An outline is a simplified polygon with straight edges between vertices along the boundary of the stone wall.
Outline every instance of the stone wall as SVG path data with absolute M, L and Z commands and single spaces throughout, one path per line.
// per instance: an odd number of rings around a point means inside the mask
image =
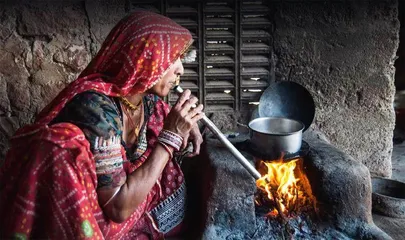
M 271 8 L 274 14 L 274 51 L 277 57 L 276 75 L 279 80 L 285 80 L 291 69 L 290 80 L 302 83 L 312 94 L 318 108 L 314 124 L 328 136 L 332 143 L 368 166 L 372 174 L 386 176 L 391 174 L 390 158 L 392 149 L 392 134 L 394 126 L 394 114 L 392 105 L 394 92 L 394 73 L 393 62 L 398 43 L 399 23 L 397 19 L 397 1 L 373 1 L 295 1 L 273 1 Z M 17 128 L 33 120 L 34 116 L 67 84 L 75 78 L 90 60 L 109 31 L 117 21 L 127 14 L 127 0 L 101 1 L 78 0 L 58 1 L 47 0 L 26 2 L 6 0 L 0 1 L 0 159 L 4 158 L 9 138 Z

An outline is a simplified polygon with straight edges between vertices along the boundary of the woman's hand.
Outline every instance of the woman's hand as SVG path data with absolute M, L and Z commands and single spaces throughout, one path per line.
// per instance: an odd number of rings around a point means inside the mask
M 193 157 L 199 155 L 200 151 L 200 147 L 203 141 L 203 138 L 199 129 L 198 124 L 194 124 L 196 125 L 190 130 L 189 134 L 185 139 L 184 137 L 183 142 L 182 149 L 183 149 L 187 147 L 189 141 L 191 140 L 191 141 L 193 145 L 193 152 L 192 152 L 185 156 L 189 157 Z
M 178 134 L 184 138 L 188 138 L 190 132 L 196 124 L 198 120 L 200 120 L 205 115 L 202 111 L 203 107 L 202 103 L 195 108 L 190 108 L 195 104 L 196 104 L 198 100 L 196 97 L 192 96 L 190 90 L 185 90 L 179 98 L 176 104 L 173 106 L 166 119 L 163 128 Z

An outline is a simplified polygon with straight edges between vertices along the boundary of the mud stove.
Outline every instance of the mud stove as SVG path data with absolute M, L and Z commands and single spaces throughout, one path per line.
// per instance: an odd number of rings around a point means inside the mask
M 285 170 L 275 165 L 277 161 L 272 161 L 272 167 L 260 162 L 260 150 L 253 150 L 243 146 L 248 136 L 235 139 L 234 143 L 251 163 L 256 165 L 262 175 L 270 174 L 267 180 L 263 178 L 264 185 L 260 185 L 260 180 L 256 182 L 251 176 L 236 160 L 229 151 L 225 148 L 216 139 L 207 139 L 204 150 L 198 159 L 194 159 L 183 164 L 187 179 L 189 199 L 187 222 L 190 226 L 188 237 L 195 239 L 375 239 L 392 239 L 374 224 L 372 218 L 372 191 L 370 173 L 366 167 L 332 145 L 319 133 L 309 129 L 304 135 L 304 144 L 299 156 L 283 156 L 288 160 L 279 163 L 293 163 L 294 167 L 284 164 L 283 168 L 291 168 L 296 176 L 286 176 Z M 275 176 L 281 172 L 285 175 Z

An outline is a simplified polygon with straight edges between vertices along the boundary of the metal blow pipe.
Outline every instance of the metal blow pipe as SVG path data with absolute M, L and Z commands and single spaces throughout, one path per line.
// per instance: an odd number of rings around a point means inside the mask
M 261 175 L 250 163 L 234 146 L 222 133 L 215 125 L 207 116 L 204 116 L 201 120 L 222 143 L 223 143 L 239 162 L 256 180 L 260 178 L 262 176 Z M 176 85 L 173 90 L 177 92 L 178 94 L 179 95 L 185 91 L 179 86 L 181 85 Z

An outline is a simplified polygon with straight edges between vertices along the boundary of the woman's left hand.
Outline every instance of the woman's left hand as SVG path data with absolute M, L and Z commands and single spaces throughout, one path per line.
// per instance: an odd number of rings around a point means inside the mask
M 188 142 L 190 139 L 193 145 L 193 152 L 187 155 L 187 157 L 193 157 L 200 154 L 200 147 L 203 141 L 203 139 L 199 129 L 198 124 L 195 124 L 191 130 L 190 131 L 188 137 L 184 138 L 183 141 L 182 149 L 186 148 L 188 144 Z

